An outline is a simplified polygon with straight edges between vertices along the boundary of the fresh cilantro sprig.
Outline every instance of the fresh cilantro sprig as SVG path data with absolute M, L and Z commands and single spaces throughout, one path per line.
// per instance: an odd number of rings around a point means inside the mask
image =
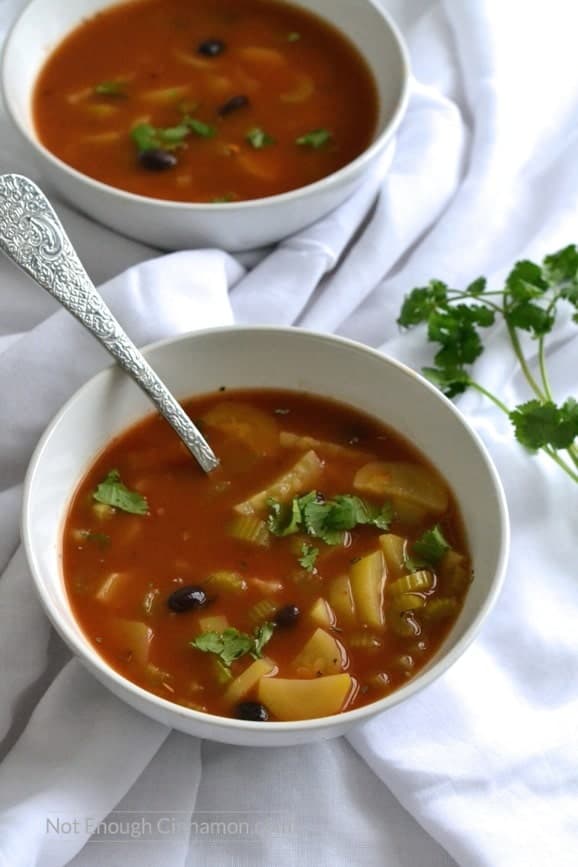
M 578 247 L 570 245 L 544 259 L 540 265 L 525 259 L 515 264 L 500 291 L 488 291 L 485 278 L 480 277 L 463 290 L 457 290 L 438 280 L 432 280 L 427 286 L 415 288 L 404 300 L 398 320 L 400 327 L 408 329 L 425 323 L 428 340 L 439 347 L 434 357 L 434 366 L 423 368 L 424 374 L 441 389 L 446 396 L 453 398 L 471 388 L 483 394 L 508 415 L 518 441 L 531 451 L 542 450 L 571 478 L 578 484 L 578 405 L 573 396 L 558 404 L 554 397 L 547 368 L 546 339 L 554 329 L 559 311 L 564 304 L 572 308 L 572 320 L 578 324 Z M 483 330 L 493 325 L 499 318 L 504 322 L 511 346 L 533 395 L 532 399 L 511 409 L 497 396 L 472 377 L 469 369 L 484 351 Z M 533 371 L 523 348 L 522 331 L 537 342 L 537 372 Z
M 236 660 L 249 653 L 255 659 L 261 658 L 263 654 L 263 648 L 271 638 L 275 628 L 273 623 L 266 622 L 255 628 L 253 636 L 231 627 L 220 633 L 212 631 L 203 633 L 188 644 L 202 652 L 211 653 L 217 656 L 225 666 L 229 667 Z
M 215 136 L 216 130 L 214 126 L 205 123 L 188 115 L 184 115 L 180 123 L 174 126 L 165 128 L 155 127 L 149 123 L 141 123 L 134 126 L 131 130 L 131 137 L 139 152 L 154 149 L 174 150 L 184 146 L 185 140 L 193 133 L 202 138 L 211 138 Z
M 393 518 L 393 508 L 389 502 L 379 506 L 373 505 L 354 495 L 339 495 L 327 500 L 316 491 L 312 491 L 307 494 L 293 499 L 290 503 L 284 505 L 272 499 L 267 502 L 270 510 L 267 523 L 269 531 L 277 536 L 285 536 L 304 531 L 309 535 L 320 539 L 329 545 L 343 544 L 344 532 L 354 529 L 357 525 L 370 525 L 386 531 Z
M 424 566 L 436 566 L 451 546 L 444 536 L 440 526 L 436 524 L 433 528 L 425 531 L 413 544 L 412 549 L 411 564 L 416 568 L 420 568 Z
M 301 552 L 298 561 L 302 568 L 309 572 L 313 573 L 315 570 L 315 565 L 320 552 L 318 548 L 309 544 L 304 542 L 301 546 Z
M 118 470 L 111 470 L 102 482 L 97 486 L 92 495 L 94 500 L 98 502 L 129 513 L 139 515 L 148 515 L 148 503 L 146 498 L 137 492 L 132 491 L 127 488 L 121 480 Z

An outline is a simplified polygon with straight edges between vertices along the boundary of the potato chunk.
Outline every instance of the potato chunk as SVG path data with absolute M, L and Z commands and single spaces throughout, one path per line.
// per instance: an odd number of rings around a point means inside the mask
M 338 641 L 322 628 L 318 628 L 304 646 L 293 662 L 293 666 L 299 674 L 315 676 L 333 674 L 343 670 L 346 660 L 346 653 L 343 647 Z
M 330 628 L 335 622 L 335 616 L 330 605 L 324 598 L 321 597 L 317 599 L 309 610 L 308 615 L 311 621 L 316 625 L 323 628 Z
M 279 431 L 277 423 L 270 415 L 263 410 L 238 401 L 223 401 L 210 408 L 202 417 L 202 422 L 210 428 L 214 428 L 221 431 L 229 437 L 241 442 L 255 453 L 262 456 L 275 454 L 279 446 Z
M 154 635 L 153 630 L 144 623 L 137 621 L 131 621 L 119 619 L 112 622 L 110 629 L 111 635 L 118 645 L 121 651 L 131 655 L 131 659 L 143 667 L 147 664 L 149 655 L 150 645 Z
M 265 657 L 255 661 L 236 678 L 232 682 L 227 689 L 224 696 L 225 700 L 233 704 L 241 700 L 257 683 L 261 678 L 274 673 L 278 669 L 273 661 Z
M 357 623 L 354 601 L 349 576 L 343 575 L 334 578 L 329 587 L 329 601 L 336 615 L 338 621 L 338 625 L 347 626 L 353 626 Z
M 445 485 L 433 470 L 421 465 L 402 461 L 395 462 L 372 462 L 367 464 L 358 471 L 354 480 L 354 488 L 364 494 L 385 497 L 399 497 L 426 508 L 430 513 L 441 514 L 447 509 L 449 497 Z
M 333 715 L 344 710 L 352 693 L 355 682 L 349 674 L 343 673 L 312 679 L 283 679 L 275 677 L 264 677 L 259 681 L 258 699 L 277 719 L 286 721 L 310 719 Z
M 249 514 L 264 509 L 269 498 L 275 499 L 281 502 L 286 502 L 307 490 L 313 489 L 319 479 L 324 464 L 312 449 L 304 455 L 284 474 L 276 480 L 267 488 L 255 494 L 245 501 L 235 506 L 235 511 L 244 514 Z
M 385 561 L 381 551 L 376 551 L 353 564 L 350 571 L 350 578 L 352 591 L 359 623 L 365 625 L 376 628 L 384 628 L 383 596 L 386 573 Z

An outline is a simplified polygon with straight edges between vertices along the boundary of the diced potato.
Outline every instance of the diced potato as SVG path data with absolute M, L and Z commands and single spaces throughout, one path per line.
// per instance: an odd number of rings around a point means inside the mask
M 397 462 L 371 462 L 360 469 L 354 478 L 354 487 L 362 493 L 383 497 L 389 496 L 403 498 L 426 509 L 431 513 L 442 514 L 448 507 L 448 491 L 444 484 L 434 471 L 424 466 L 403 461 Z
M 300 675 L 308 674 L 315 676 L 333 674 L 343 670 L 346 660 L 346 653 L 343 647 L 338 641 L 322 628 L 318 628 L 304 646 L 301 651 L 293 661 L 292 665 Z
M 277 719 L 286 721 L 310 719 L 337 714 L 345 708 L 354 690 L 355 682 L 349 674 L 342 673 L 314 679 L 283 679 L 275 677 L 264 677 L 259 681 L 258 692 L 258 699 Z
M 158 88 L 144 91 L 138 94 L 139 98 L 144 102 L 150 103 L 156 105 L 170 105 L 175 103 L 187 96 L 191 89 L 191 85 L 185 84 L 183 85 L 177 85 L 169 87 Z
M 205 616 L 198 619 L 199 627 L 202 632 L 213 632 L 222 633 L 229 625 L 227 618 L 223 615 L 214 615 L 210 616 Z
M 280 94 L 280 99 L 282 102 L 292 104 L 305 102 L 312 96 L 315 90 L 314 82 L 309 75 L 302 73 L 298 73 L 296 79 L 295 85 L 291 89 Z
M 254 151 L 245 150 L 239 153 L 237 157 L 237 166 L 248 175 L 252 176 L 264 181 L 275 181 L 280 175 L 283 167 L 281 159 L 277 151 L 270 149 Z
M 369 652 L 377 652 L 383 645 L 382 639 L 369 631 L 363 630 L 351 634 L 349 641 L 349 643 L 352 648 L 359 649 Z
M 117 115 L 120 110 L 118 106 L 98 103 L 94 104 L 90 103 L 84 106 L 84 110 L 93 117 L 100 120 L 107 120 Z
M 294 466 L 264 490 L 258 492 L 242 503 L 235 506 L 235 511 L 245 514 L 249 514 L 264 509 L 269 498 L 275 499 L 281 502 L 286 502 L 305 491 L 314 489 L 321 475 L 323 463 L 316 453 L 312 450 L 301 457 Z
M 97 502 L 93 502 L 91 507 L 94 515 L 98 520 L 105 521 L 110 519 L 114 516 L 116 512 L 115 508 L 103 503 Z
M 281 52 L 271 48 L 260 46 L 248 46 L 239 50 L 239 56 L 243 61 L 257 68 L 262 68 L 264 72 L 271 68 L 281 68 L 287 66 L 287 60 Z
M 277 670 L 276 664 L 270 659 L 264 657 L 256 660 L 236 678 L 229 686 L 224 694 L 224 698 L 226 702 L 233 704 L 239 701 L 251 691 L 261 678 L 268 676 L 273 676 Z
M 217 97 L 222 97 L 230 93 L 233 88 L 233 82 L 229 77 L 212 73 L 206 77 L 206 85 L 208 90 Z
M 329 604 L 324 598 L 320 597 L 315 602 L 309 610 L 308 615 L 311 621 L 316 625 L 323 628 L 329 628 L 335 624 L 335 615 Z
M 288 448 L 293 448 L 314 449 L 327 454 L 347 460 L 366 460 L 370 457 L 369 453 L 360 450 L 353 447 L 327 441 L 323 441 L 307 435 L 299 435 L 283 430 L 280 434 L 280 446 Z
M 419 526 L 424 522 L 428 515 L 428 509 L 402 497 L 390 497 L 394 511 L 395 519 L 405 525 L 412 527 Z
M 66 97 L 67 102 L 73 105 L 75 105 L 89 98 L 94 92 L 93 88 L 89 87 L 85 87 L 68 94 Z
M 385 557 L 388 572 L 393 578 L 397 578 L 407 571 L 405 564 L 406 543 L 406 539 L 398 535 L 390 533 L 379 536 L 379 543 Z
M 95 598 L 108 605 L 114 604 L 121 599 L 128 585 L 133 579 L 132 573 L 128 572 L 113 572 L 106 577 L 100 585 L 95 595 Z
M 102 145 L 117 143 L 121 138 L 121 133 L 117 131 L 108 131 L 95 134 L 83 136 L 80 141 L 87 144 Z
M 384 586 L 387 572 L 383 555 L 381 551 L 376 551 L 353 564 L 350 570 L 350 579 L 357 617 L 359 623 L 379 629 L 384 626 L 383 599 Z
M 354 625 L 357 621 L 354 601 L 349 576 L 344 575 L 334 578 L 329 587 L 329 601 L 337 617 L 338 624 L 347 627 Z
M 279 446 L 279 430 L 276 420 L 270 415 L 257 407 L 238 401 L 224 401 L 215 405 L 204 414 L 202 418 L 203 423 L 209 427 L 218 429 L 230 437 L 240 441 L 254 452 L 262 456 L 274 455 L 277 451 Z
M 150 645 L 154 635 L 153 630 L 143 622 L 118 619 L 111 623 L 110 628 L 111 636 L 119 646 L 121 651 L 131 654 L 131 659 L 143 667 L 147 664 L 149 655 Z
M 145 667 L 144 674 L 147 681 L 151 686 L 157 688 L 166 682 L 171 680 L 173 678 L 170 674 L 149 662 Z

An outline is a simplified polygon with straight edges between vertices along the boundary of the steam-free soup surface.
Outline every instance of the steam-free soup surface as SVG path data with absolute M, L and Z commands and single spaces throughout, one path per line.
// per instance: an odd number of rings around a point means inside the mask
M 224 202 L 260 198 L 307 185 L 339 169 L 361 153 L 370 142 L 376 126 L 377 104 L 375 83 L 368 66 L 352 43 L 329 24 L 297 7 L 271 0 L 135 0 L 101 12 L 78 27 L 49 57 L 35 88 L 34 111 L 37 130 L 43 145 L 74 168 L 105 183 L 145 196 L 192 202 Z
M 329 716 L 379 699 L 406 682 L 432 657 L 458 614 L 472 574 L 459 513 L 448 487 L 422 456 L 385 426 L 348 407 L 294 392 L 255 391 L 204 396 L 185 404 L 222 460 L 220 468 L 205 476 L 162 420 L 150 417 L 110 444 L 88 473 L 72 502 L 63 537 L 66 587 L 78 621 L 91 642 L 113 668 L 142 687 L 180 704 L 219 715 L 273 721 Z

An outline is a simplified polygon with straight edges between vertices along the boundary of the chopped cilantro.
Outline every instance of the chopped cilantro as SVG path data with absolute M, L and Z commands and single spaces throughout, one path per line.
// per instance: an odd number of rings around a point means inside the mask
M 108 546 L 111 540 L 109 535 L 104 533 L 90 530 L 80 530 L 80 536 L 87 541 L 97 544 L 99 547 L 104 548 Z
M 202 652 L 211 653 L 217 656 L 225 666 L 229 667 L 234 661 L 248 653 L 256 659 L 262 657 L 263 648 L 273 635 L 274 629 L 274 624 L 265 622 L 255 629 L 253 636 L 249 635 L 231 627 L 220 633 L 214 632 L 204 632 L 188 644 Z
M 354 495 L 339 495 L 329 500 L 324 499 L 315 491 L 294 499 L 289 505 L 283 505 L 273 500 L 268 501 L 269 509 L 268 528 L 274 535 L 285 536 L 304 530 L 311 536 L 322 539 L 326 544 L 337 545 L 343 543 L 343 533 L 360 525 L 371 525 L 386 531 L 393 517 L 393 508 L 388 502 L 381 506 L 375 506 Z
M 93 493 L 93 499 L 98 502 L 129 513 L 139 515 L 148 515 L 148 503 L 146 498 L 139 493 L 131 491 L 124 485 L 120 479 L 120 473 L 116 470 L 111 470 L 102 482 L 98 485 Z
M 319 549 L 307 543 L 303 543 L 301 546 L 301 554 L 298 558 L 298 561 L 302 568 L 309 572 L 313 572 L 315 568 L 315 564 L 319 553 Z
M 259 127 L 254 127 L 248 131 L 245 137 L 246 141 L 248 141 L 254 149 L 262 149 L 275 143 L 275 139 Z
M 215 127 L 205 123 L 195 118 L 187 116 L 183 120 L 183 124 L 187 125 L 197 136 L 205 138 L 211 138 L 215 136 L 216 132 Z
M 413 552 L 425 562 L 421 563 L 408 558 L 408 567 L 427 565 L 435 566 L 451 547 L 445 538 L 439 525 L 435 525 L 434 527 L 424 532 L 420 538 L 413 545 Z
M 296 144 L 300 146 L 309 147 L 315 149 L 319 149 L 329 142 L 333 135 L 328 130 L 320 128 L 320 129 L 313 130 L 301 136 L 296 139 Z
M 126 92 L 125 87 L 123 82 L 115 80 L 99 82 L 93 89 L 95 94 L 104 96 L 121 97 L 126 97 Z

